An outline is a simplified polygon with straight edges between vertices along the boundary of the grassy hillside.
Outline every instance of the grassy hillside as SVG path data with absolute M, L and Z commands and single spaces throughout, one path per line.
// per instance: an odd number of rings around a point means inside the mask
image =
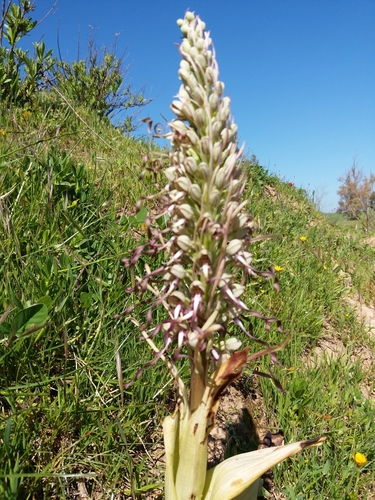
M 74 110 L 67 104 L 57 104 L 47 96 L 32 109 L 4 108 L 0 115 L 0 354 L 0 464 L 0 497 L 6 499 L 58 499 L 89 498 L 150 498 L 157 490 L 162 418 L 173 405 L 173 385 L 162 363 L 144 371 L 140 379 L 126 392 L 120 388 L 118 371 L 127 382 L 152 356 L 133 324 L 123 318 L 116 318 L 135 298 L 125 291 L 132 281 L 121 260 L 144 236 L 143 216 L 133 217 L 136 200 L 156 190 L 153 176 L 137 179 L 143 155 L 154 148 L 150 142 L 131 140 L 85 109 Z M 268 379 L 259 380 L 268 430 L 284 430 L 286 442 L 327 434 L 329 440 L 319 449 L 308 451 L 274 469 L 275 488 L 289 499 L 375 499 L 374 450 L 375 428 L 374 355 L 375 338 L 346 297 L 350 296 L 371 307 L 374 289 L 374 247 L 364 241 L 364 235 L 328 221 L 307 201 L 304 191 L 284 183 L 261 167 L 246 164 L 248 210 L 253 214 L 260 233 L 278 236 L 253 245 L 258 269 L 275 266 L 281 286 L 278 294 L 269 282 L 258 279 L 249 283 L 246 300 L 250 308 L 281 319 L 285 330 L 292 332 L 292 342 L 278 355 L 282 365 L 270 367 L 264 360 L 247 368 L 244 384 L 253 384 L 252 370 L 272 371 L 288 392 L 281 394 Z M 281 339 L 276 329 L 266 333 L 255 321 L 254 334 L 273 344 Z M 368 464 L 358 467 L 352 457 L 357 451 L 366 455 Z M 151 201 L 144 210 L 153 209 Z

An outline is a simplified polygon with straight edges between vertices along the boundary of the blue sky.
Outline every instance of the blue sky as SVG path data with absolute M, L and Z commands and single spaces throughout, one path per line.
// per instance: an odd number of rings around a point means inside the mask
M 58 28 L 62 58 L 72 61 L 77 58 L 78 36 L 81 44 L 81 56 L 84 56 L 90 32 L 94 32 L 97 45 L 111 46 L 116 37 L 118 56 L 127 48 L 127 63 L 132 63 L 128 76 L 135 90 L 145 86 L 146 96 L 156 98 L 142 113 L 158 122 L 163 114 L 170 120 L 169 106 L 179 87 L 177 75 L 180 57 L 175 43 L 180 41 L 180 33 L 176 21 L 189 8 L 204 20 L 214 42 L 221 78 L 232 101 L 232 111 L 247 152 L 256 154 L 261 164 L 284 179 L 319 195 L 326 191 L 323 201 L 325 210 L 334 211 L 337 206 L 338 177 L 351 166 L 354 156 L 365 173 L 375 172 L 375 0 L 159 0 L 60 0 L 56 9 L 32 34 L 33 41 L 43 34 L 47 46 L 56 49 Z M 40 19 L 53 4 L 53 0 L 36 0 L 35 18 Z

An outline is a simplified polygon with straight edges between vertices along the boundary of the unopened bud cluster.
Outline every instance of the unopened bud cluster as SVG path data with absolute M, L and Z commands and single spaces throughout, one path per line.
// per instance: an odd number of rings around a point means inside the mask
M 237 143 L 237 128 L 231 117 L 229 97 L 224 96 L 224 85 L 219 79 L 219 73 L 211 38 L 205 30 L 205 24 L 191 12 L 187 12 L 184 19 L 177 21 L 184 37 L 179 49 L 182 58 L 178 75 L 182 83 L 176 99 L 170 107 L 177 117 L 170 124 L 171 130 L 167 137 L 171 140 L 170 166 L 164 170 L 168 182 L 164 190 L 165 211 L 168 215 L 168 232 L 158 239 L 164 242 L 161 247 L 169 256 L 168 263 L 158 270 L 164 284 L 159 291 L 159 299 L 155 303 L 164 303 L 170 317 L 157 329 L 163 331 L 165 348 L 177 341 L 177 353 L 184 345 L 190 350 L 205 351 L 213 363 L 221 362 L 234 350 L 240 347 L 240 340 L 226 338 L 228 324 L 248 309 L 241 299 L 248 276 L 258 272 L 251 267 L 252 255 L 249 251 L 253 229 L 253 218 L 243 210 L 247 202 L 240 202 L 245 185 L 245 178 L 241 163 L 242 152 Z M 146 290 L 156 275 L 154 271 L 139 281 L 138 289 Z M 168 241 L 163 239 L 168 233 Z

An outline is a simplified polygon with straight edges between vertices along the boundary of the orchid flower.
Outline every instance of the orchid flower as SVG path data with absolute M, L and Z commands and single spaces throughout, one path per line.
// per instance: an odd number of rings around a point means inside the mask
M 156 355 L 148 367 L 160 359 L 166 364 L 175 380 L 178 393 L 177 404 L 173 414 L 165 418 L 163 426 L 166 455 L 165 500 L 207 500 L 256 499 L 259 479 L 269 468 L 307 447 L 321 444 L 323 438 L 263 449 L 229 458 L 207 472 L 207 437 L 214 425 L 221 397 L 226 387 L 239 377 L 247 364 L 260 356 L 270 355 L 272 362 L 276 360 L 275 353 L 287 344 L 290 335 L 284 333 L 278 318 L 267 318 L 247 306 L 243 296 L 248 282 L 255 276 L 261 275 L 277 284 L 274 269 L 262 273 L 253 267 L 252 244 L 261 237 L 254 235 L 254 219 L 245 211 L 248 200 L 242 199 L 246 178 L 242 165 L 243 147 L 238 148 L 237 129 L 230 112 L 230 98 L 224 95 L 224 83 L 219 80 L 219 71 L 210 35 L 202 21 L 190 11 L 178 23 L 183 36 L 179 49 L 182 58 L 178 74 L 182 84 L 171 108 L 176 116 L 170 123 L 170 132 L 164 136 L 170 140 L 171 148 L 167 168 L 164 160 L 145 160 L 145 167 L 165 174 L 165 183 L 160 196 L 161 212 L 146 219 L 148 241 L 136 249 L 125 265 L 132 268 L 144 253 L 152 257 L 165 254 L 165 264 L 152 271 L 146 264 L 146 271 L 131 290 L 140 294 L 142 304 L 149 304 L 144 326 L 132 318 Z M 280 345 L 272 346 L 252 334 L 251 321 L 254 317 L 263 321 L 267 331 L 273 322 L 284 338 Z M 242 341 L 232 334 L 235 328 L 263 346 L 261 351 L 249 355 L 249 346 L 241 349 Z M 188 357 L 190 365 L 190 381 L 188 388 L 182 380 L 174 362 L 182 356 Z M 153 311 L 162 306 L 165 316 L 155 325 Z M 168 226 L 162 230 L 157 222 L 163 216 Z M 122 313 L 128 316 L 135 304 Z

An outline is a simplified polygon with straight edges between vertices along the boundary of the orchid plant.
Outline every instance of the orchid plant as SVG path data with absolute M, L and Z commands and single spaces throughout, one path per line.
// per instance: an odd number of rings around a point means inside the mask
M 228 385 L 238 378 L 246 365 L 260 356 L 269 355 L 275 361 L 275 353 L 286 345 L 290 336 L 283 333 L 279 319 L 265 317 L 248 307 L 242 297 L 248 280 L 259 275 L 277 282 L 273 268 L 264 273 L 253 267 L 252 244 L 262 237 L 254 235 L 254 219 L 246 211 L 247 200 L 242 200 L 246 178 L 242 164 L 243 148 L 238 147 L 236 125 L 231 117 L 229 97 L 224 96 L 224 84 L 219 79 L 219 73 L 211 38 L 202 21 L 190 11 L 178 23 L 183 36 L 179 49 L 182 58 L 178 75 L 182 84 L 171 108 L 177 117 L 170 124 L 170 131 L 166 134 L 171 144 L 168 166 L 164 167 L 165 161 L 145 160 L 145 168 L 165 173 L 166 180 L 160 196 L 162 209 L 146 219 L 147 241 L 136 249 L 125 263 L 134 272 L 135 265 L 143 254 L 153 257 L 165 255 L 165 263 L 152 271 L 146 263 L 146 274 L 135 278 L 131 291 L 140 293 L 140 304 L 149 304 L 144 326 L 129 316 L 136 304 L 123 311 L 138 327 L 155 354 L 149 366 L 162 359 L 175 379 L 178 395 L 174 413 L 164 419 L 163 430 L 166 455 L 165 500 L 220 500 L 256 498 L 260 476 L 275 465 L 306 447 L 320 444 L 324 438 L 258 450 L 229 458 L 207 472 L 207 438 L 214 424 L 221 396 Z M 250 320 L 254 317 L 263 321 L 268 331 L 272 322 L 285 337 L 279 345 L 273 346 L 253 336 Z M 249 354 L 249 347 L 241 348 L 241 340 L 228 333 L 236 329 L 264 346 L 259 352 Z M 190 365 L 189 387 L 183 382 L 175 362 L 183 356 L 188 358 Z M 157 324 L 153 323 L 154 309 L 162 307 L 165 315 Z M 159 222 L 162 216 L 167 222 L 164 228 Z M 156 338 L 164 340 L 161 347 Z

